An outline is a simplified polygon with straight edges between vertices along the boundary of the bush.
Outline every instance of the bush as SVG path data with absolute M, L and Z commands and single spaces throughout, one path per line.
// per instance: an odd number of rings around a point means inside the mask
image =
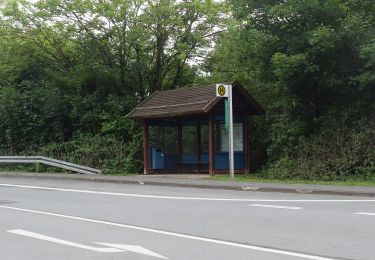
M 363 120 L 355 124 L 356 125 L 351 128 L 340 123 L 334 123 L 328 127 L 321 134 L 317 134 L 300 141 L 295 153 L 289 156 L 285 156 L 263 170 L 260 174 L 263 177 L 282 179 L 326 180 L 346 180 L 350 179 L 361 180 L 375 180 L 375 124 L 373 120 Z
M 140 171 L 142 164 L 139 158 L 139 148 L 137 144 L 140 144 L 139 140 L 133 140 L 129 143 L 119 141 L 112 137 L 103 137 L 99 135 L 79 135 L 69 142 L 57 143 L 50 143 L 38 150 L 38 154 L 41 155 L 79 164 L 100 169 L 105 173 L 117 173 L 121 172 L 132 173 Z
M 40 147 L 36 146 L 30 146 L 19 154 L 15 154 L 12 150 L 4 146 L 0 147 L 2 155 L 39 155 L 74 163 L 95 168 L 101 169 L 104 174 L 113 173 L 134 173 L 141 172 L 143 165 L 142 143 L 141 138 L 142 134 L 138 134 L 129 142 L 120 141 L 112 137 L 105 137 L 98 135 L 79 135 L 75 137 L 70 141 L 58 143 L 50 143 Z M 42 166 L 39 171 L 59 171 L 54 168 Z M 4 168 L 9 170 L 13 169 L 22 169 L 11 165 Z M 24 168 L 28 170 L 36 168 L 31 166 Z

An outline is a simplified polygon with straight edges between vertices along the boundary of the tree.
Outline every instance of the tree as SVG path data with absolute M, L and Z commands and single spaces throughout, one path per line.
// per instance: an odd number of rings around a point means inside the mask
M 262 129 L 260 135 L 264 137 L 258 146 L 266 145 L 271 165 L 286 157 L 297 160 L 296 155 L 300 150 L 300 144 L 316 135 L 321 135 L 332 126 L 333 121 L 344 121 L 346 125 L 354 126 L 364 117 L 370 118 L 374 110 L 374 93 L 372 55 L 374 36 L 374 17 L 370 14 L 375 11 L 372 1 L 356 1 L 348 0 L 258 1 L 231 0 L 234 17 L 231 28 L 218 45 L 215 52 L 206 63 L 208 72 L 217 80 L 227 80 L 228 77 L 243 80 L 266 108 L 267 116 L 258 128 Z
M 198 72 L 193 63 L 198 56 L 203 57 L 209 52 L 212 42 L 222 29 L 220 18 L 222 5 L 212 0 L 199 1 L 135 0 L 56 0 L 22 1 L 3 0 L 0 6 L 1 17 L 0 40 L 0 95 L 4 103 L 0 113 L 2 119 L 0 133 L 0 143 L 13 147 L 20 139 L 23 143 L 15 148 L 19 153 L 24 146 L 26 151 L 35 144 L 40 145 L 77 139 L 97 140 L 96 136 L 115 139 L 135 147 L 130 154 L 139 157 L 139 125 L 124 118 L 125 114 L 139 102 L 156 90 L 168 89 L 190 84 L 196 80 Z M 51 129 L 44 128 L 48 121 L 53 127 L 54 135 L 50 134 Z M 19 117 L 18 122 L 12 115 Z

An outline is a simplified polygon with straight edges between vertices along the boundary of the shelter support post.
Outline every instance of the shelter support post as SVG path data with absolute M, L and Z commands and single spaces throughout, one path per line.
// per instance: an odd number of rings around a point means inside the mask
M 249 139 L 249 131 L 248 114 L 245 113 L 243 123 L 243 129 L 244 147 L 245 165 L 245 173 L 250 173 L 250 158 Z
M 197 161 L 200 162 L 201 160 L 201 125 L 199 120 L 197 120 L 196 129 L 196 133 L 197 155 Z M 201 171 L 201 165 L 199 162 L 197 166 L 198 168 L 198 173 L 202 172 Z
M 208 123 L 209 133 L 209 174 L 213 176 L 215 175 L 215 143 L 214 124 L 214 120 L 212 114 L 211 116 L 210 114 Z
M 177 127 L 177 160 L 178 162 L 182 161 L 182 126 L 180 122 Z M 177 165 L 178 170 L 177 168 L 178 173 L 179 172 L 181 172 L 181 165 L 179 162 Z
M 143 123 L 144 125 L 143 131 L 144 129 L 143 136 L 143 141 L 144 159 L 144 173 L 145 175 L 149 174 L 150 162 L 149 158 L 150 154 L 149 143 L 149 126 L 147 121 L 145 119 Z

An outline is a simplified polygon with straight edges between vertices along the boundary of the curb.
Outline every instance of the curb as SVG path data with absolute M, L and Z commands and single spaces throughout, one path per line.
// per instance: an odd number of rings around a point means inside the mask
M 375 197 L 375 191 L 373 192 L 352 191 L 338 190 L 312 189 L 287 188 L 273 187 L 245 186 L 230 186 L 210 184 L 177 183 L 176 182 L 150 181 L 124 180 L 107 179 L 103 178 L 97 178 L 90 176 L 81 177 L 83 175 L 79 175 L 80 177 L 75 177 L 56 175 L 57 176 L 49 175 L 44 176 L 38 175 L 28 175 L 12 174 L 2 173 L 0 176 L 15 178 L 43 179 L 56 180 L 56 179 L 77 181 L 81 181 L 103 183 L 128 184 L 137 185 L 163 186 L 170 187 L 183 187 L 188 188 L 209 189 L 228 190 L 254 192 L 270 192 L 287 193 L 308 194 L 329 195 L 350 196 L 371 197 Z

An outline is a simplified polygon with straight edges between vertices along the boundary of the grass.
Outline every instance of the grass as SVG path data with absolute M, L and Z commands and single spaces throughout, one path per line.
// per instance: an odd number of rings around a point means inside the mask
M 234 179 L 230 179 L 229 176 L 220 175 L 211 177 L 208 177 L 208 179 L 217 180 L 228 181 L 251 182 L 262 182 L 273 183 L 294 184 L 307 184 L 326 185 L 349 186 L 375 186 L 375 180 L 351 180 L 353 179 L 338 181 L 323 181 L 301 180 L 282 180 L 262 178 L 252 174 L 238 174 L 240 175 L 235 175 Z
M 139 175 L 138 173 L 134 173 L 120 172 L 105 172 L 100 175 L 109 176 L 132 176 Z
M 66 170 L 61 169 L 57 167 L 48 166 L 40 164 L 11 164 L 7 165 L 3 164 L 4 165 L 0 165 L 0 173 L 5 173 L 3 172 L 10 173 L 50 173 L 48 174 L 55 173 L 57 174 L 62 173 L 67 174 L 71 173 L 73 174 L 77 174 L 77 173 Z M 108 172 L 109 171 L 105 171 L 101 174 L 103 175 L 118 176 L 122 176 L 139 175 L 136 173 L 130 173 L 118 171 L 114 171 Z
M 259 177 L 254 174 L 237 174 L 234 179 L 230 179 L 228 175 L 219 175 L 207 177 L 206 179 L 213 180 L 229 181 L 248 182 L 261 182 L 270 183 L 293 184 L 307 184 L 326 185 L 349 186 L 375 186 L 375 180 L 354 180 L 352 179 L 336 181 L 323 181 L 301 180 L 296 179 L 292 180 L 270 179 Z M 51 167 L 37 167 L 34 165 L 2 165 L 0 168 L 0 172 L 12 172 L 49 173 L 70 173 L 65 171 Z M 123 176 L 138 175 L 137 173 L 115 172 L 105 172 L 101 175 L 116 176 Z
M 13 164 L 9 165 L 4 164 L 0 165 L 0 172 L 30 172 L 35 173 L 41 170 L 40 165 L 34 164 L 21 164 L 15 165 Z

